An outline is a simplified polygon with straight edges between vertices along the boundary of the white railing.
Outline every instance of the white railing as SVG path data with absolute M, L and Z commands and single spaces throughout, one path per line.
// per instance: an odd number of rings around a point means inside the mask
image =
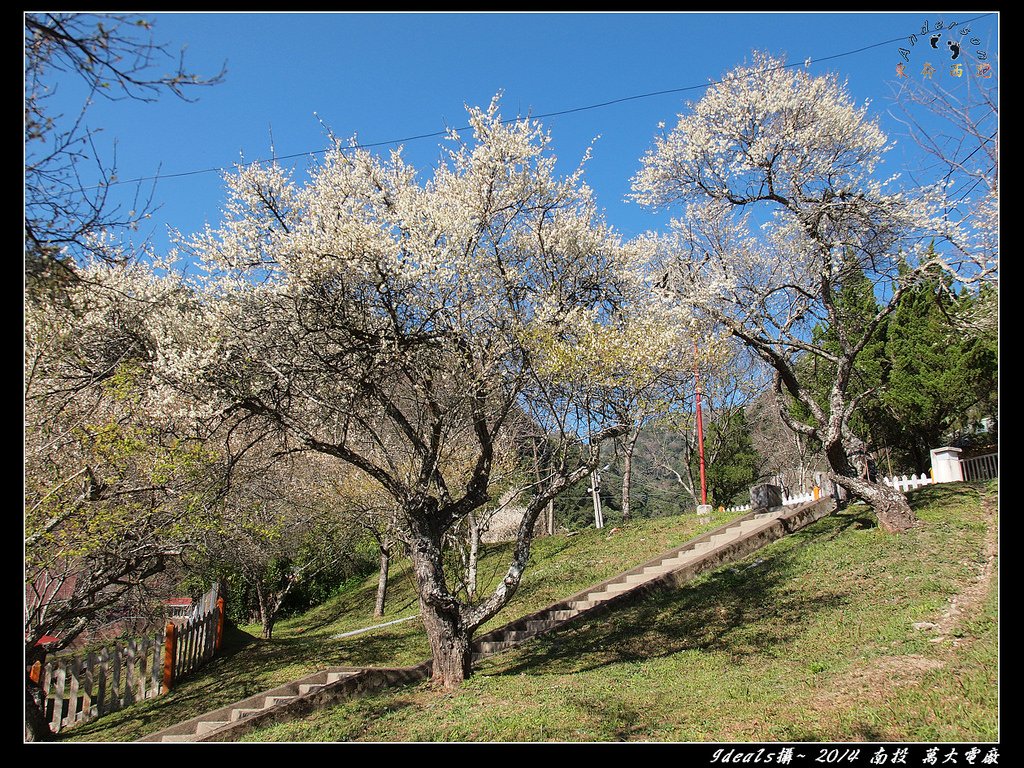
M 961 469 L 964 481 L 986 480 L 993 479 L 998 477 L 998 453 L 985 454 L 987 455 L 978 456 L 960 460 Z

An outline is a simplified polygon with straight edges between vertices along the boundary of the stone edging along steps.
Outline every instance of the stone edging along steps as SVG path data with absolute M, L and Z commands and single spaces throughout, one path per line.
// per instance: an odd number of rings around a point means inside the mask
M 584 616 L 591 617 L 657 590 L 679 587 L 702 573 L 741 559 L 764 546 L 833 513 L 836 504 L 830 497 L 789 508 L 782 507 L 764 511 L 753 511 L 705 533 L 645 563 L 536 612 L 480 636 L 473 643 L 473 662 L 502 652 Z M 432 669 L 429 659 L 414 666 L 398 668 L 370 668 L 332 667 L 139 738 L 141 742 L 231 741 L 259 727 L 298 718 L 340 701 L 393 686 L 427 680 Z

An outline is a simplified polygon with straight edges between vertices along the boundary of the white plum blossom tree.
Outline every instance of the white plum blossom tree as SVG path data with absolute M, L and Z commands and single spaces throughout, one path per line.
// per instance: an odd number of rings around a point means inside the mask
M 974 231 L 948 219 L 945 185 L 899 189 L 898 176 L 878 177 L 890 144 L 866 105 L 858 106 L 834 75 L 816 77 L 765 54 L 756 54 L 751 65 L 736 67 L 681 116 L 676 126 L 657 138 L 632 183 L 636 200 L 650 206 L 681 205 L 683 215 L 675 221 L 662 253 L 667 290 L 745 343 L 774 369 L 776 390 L 788 392 L 800 412 L 782 409 L 790 428 L 821 441 L 834 481 L 873 506 L 883 527 L 896 532 L 913 525 L 914 515 L 902 494 L 868 479 L 862 447 L 848 426 L 861 398 L 850 395 L 857 357 L 917 278 L 936 264 L 963 282 L 993 275 L 996 265 L 988 228 Z M 873 282 L 881 309 L 869 319 L 851 317 L 837 298 L 842 286 L 865 275 Z M 804 358 L 832 370 L 832 384 L 826 403 L 814 398 L 800 367 Z M 815 339 L 814 327 L 830 329 L 835 340 L 827 345 Z
M 170 344 L 162 353 L 164 377 L 174 389 L 189 392 L 208 409 L 260 420 L 302 446 L 356 468 L 374 480 L 400 511 L 417 582 L 422 616 L 432 649 L 434 682 L 450 689 L 470 673 L 473 631 L 503 608 L 516 590 L 528 561 L 535 520 L 548 501 L 585 477 L 600 460 L 600 444 L 627 428 L 616 419 L 603 380 L 567 375 L 575 356 L 596 352 L 580 340 L 611 337 L 631 307 L 639 306 L 647 284 L 638 266 L 649 259 L 644 243 L 625 245 L 601 219 L 579 168 L 560 179 L 546 133 L 533 121 L 502 121 L 496 99 L 488 109 L 469 109 L 472 139 L 450 134 L 450 148 L 426 180 L 396 150 L 385 159 L 336 143 L 300 185 L 277 165 L 244 167 L 228 178 L 231 197 L 223 225 L 181 242 L 206 271 L 194 284 L 202 309 L 191 319 L 192 341 L 188 350 Z M 498 439 L 524 422 L 548 435 L 547 472 L 528 487 L 523 518 L 505 575 L 491 593 L 460 599 L 442 553 L 447 532 L 490 500 Z M 663 345 L 650 336 L 633 346 L 632 355 L 653 357 Z

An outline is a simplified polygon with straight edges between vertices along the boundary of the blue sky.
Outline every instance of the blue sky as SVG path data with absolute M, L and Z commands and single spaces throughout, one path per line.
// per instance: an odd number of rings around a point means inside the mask
M 88 126 L 102 129 L 99 151 L 109 157 L 115 138 L 119 179 L 197 171 L 270 156 L 271 134 L 277 154 L 311 153 L 327 146 L 325 123 L 340 137 L 355 135 L 364 143 L 383 142 L 464 125 L 466 104 L 485 106 L 497 91 L 504 91 L 502 116 L 556 112 L 644 93 L 705 84 L 746 60 L 754 49 L 766 50 L 798 63 L 811 58 L 811 73 L 835 72 L 845 79 L 855 100 L 871 99 L 891 137 L 901 140 L 901 127 L 886 114 L 903 42 L 892 42 L 835 59 L 821 59 L 918 33 L 926 22 L 929 28 L 982 15 L 984 10 L 961 13 L 709 14 L 252 14 L 150 14 L 156 39 L 173 51 L 186 44 L 188 68 L 209 75 L 228 65 L 224 84 L 197 90 L 195 104 L 165 96 L 155 103 L 97 101 L 88 113 Z M 699 100 L 702 89 L 645 98 L 544 119 L 560 162 L 572 169 L 595 136 L 599 136 L 586 176 L 611 224 L 628 237 L 659 226 L 665 219 L 625 201 L 630 182 L 661 121 L 672 127 L 686 100 Z M 144 232 L 163 251 L 168 225 L 189 233 L 218 220 L 224 187 L 217 172 L 160 179 L 153 196 L 160 207 Z M 918 39 L 905 70 L 918 79 L 924 61 L 931 60 L 946 85 L 958 85 L 949 72 L 948 51 L 926 51 L 927 40 Z M 998 15 L 971 22 L 971 32 L 996 68 Z M 439 158 L 438 137 L 405 142 L 407 158 L 426 170 Z M 886 174 L 916 161 L 914 148 L 906 140 L 891 154 Z M 75 103 L 75 87 L 67 82 L 61 97 Z M 117 193 L 134 192 L 134 185 L 124 185 Z

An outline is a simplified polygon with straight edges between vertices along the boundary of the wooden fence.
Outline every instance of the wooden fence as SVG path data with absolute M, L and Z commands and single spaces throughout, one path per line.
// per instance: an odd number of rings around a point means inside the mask
M 212 657 L 220 645 L 223 622 L 223 601 L 219 600 L 219 605 L 215 605 L 214 610 L 191 619 L 180 627 L 175 627 L 174 623 L 169 623 L 165 631 L 166 640 L 165 646 L 172 649 L 170 670 L 168 684 L 192 672 Z
M 181 624 L 168 623 L 163 632 L 113 645 L 85 655 L 56 659 L 36 664 L 29 674 L 42 688 L 46 699 L 45 715 L 55 733 L 72 726 L 168 692 L 176 682 L 199 667 L 212 657 L 220 647 L 223 631 L 224 601 L 218 597 L 214 585 L 212 601 L 204 599 L 203 605 L 212 605 L 212 609 Z

